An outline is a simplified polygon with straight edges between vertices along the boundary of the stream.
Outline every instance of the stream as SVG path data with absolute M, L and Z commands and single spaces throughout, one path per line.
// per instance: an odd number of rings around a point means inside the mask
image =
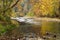
M 29 17 L 26 18 L 26 17 L 12 18 L 12 19 L 19 21 L 21 24 L 20 24 L 20 27 L 17 29 L 20 30 L 21 33 L 25 34 L 29 38 L 28 36 L 29 36 L 28 34 L 31 34 L 32 33 L 33 35 L 31 37 L 35 38 L 35 37 L 38 37 L 38 39 L 35 40 L 39 40 L 39 38 L 40 38 L 40 40 L 60 40 L 60 19 L 55 19 L 55 18 L 37 18 L 37 19 L 36 18 L 29 18 Z M 34 34 L 36 34 L 34 35 Z M 42 37 L 40 38 L 40 37 Z M 34 37 L 33 36 L 34 36 Z M 42 39 L 41 39 L 42 38 Z M 31 40 L 32 40 L 32 39 Z
M 24 18 L 24 17 L 16 17 L 16 18 L 11 18 L 12 20 L 15 20 L 20 23 L 20 26 L 11 31 L 10 33 L 8 32 L 8 34 L 5 35 L 9 35 L 9 37 L 11 37 L 10 40 L 60 40 L 60 20 L 59 19 L 50 19 L 50 18 L 48 19 L 48 18 L 44 18 L 44 20 L 42 18 L 40 18 L 41 20 L 38 20 L 39 18 L 38 19 L 35 19 L 35 18 Z M 50 21 L 50 20 L 52 20 Z M 50 20 L 49 19 L 50 19 Z M 47 20 L 47 21 L 46 21 Z M 55 20 L 56 20 L 56 21 Z M 58 21 L 57 21 L 58 20 Z M 9 40 L 9 39 L 8 39 Z

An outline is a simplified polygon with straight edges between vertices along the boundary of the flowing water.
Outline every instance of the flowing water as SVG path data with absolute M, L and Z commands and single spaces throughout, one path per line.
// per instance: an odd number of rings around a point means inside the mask
M 14 37 L 16 37 L 17 40 L 20 40 L 18 39 L 22 40 L 26 39 L 24 40 L 60 40 L 60 22 L 54 21 L 46 21 L 40 20 L 40 21 L 35 20 L 34 23 L 30 20 L 30 21 L 26 23 L 26 21 L 22 22 L 18 22 L 20 23 L 20 26 L 18 27 L 13 30 L 12 30 L 11 34 L 7 33 L 11 36 Z M 39 23 L 33 24 L 36 22 L 35 21 Z M 29 22 L 30 22 L 30 23 L 29 24 Z M 39 25 L 36 25 L 37 24 Z
M 39 39 L 39 37 L 41 37 L 40 40 L 43 40 L 44 39 L 44 40 L 60 40 L 60 22 L 57 22 L 57 21 L 39 21 L 40 22 L 39 25 L 36 25 L 37 24 L 25 23 L 23 22 L 20 24 L 20 27 L 18 28 L 18 32 L 20 30 L 21 33 L 23 33 L 23 36 L 25 34 L 28 38 L 32 40 L 35 39 L 34 36 L 36 37 L 38 37 L 38 39 L 36 39 L 37 40 Z M 29 38 L 29 35 L 31 35 L 32 32 L 33 35 L 31 37 L 33 37 L 33 39 Z M 28 35 L 28 34 L 30 34 Z M 38 21 L 37 21 L 38 22 Z M 41 39 L 42 38 L 42 39 Z

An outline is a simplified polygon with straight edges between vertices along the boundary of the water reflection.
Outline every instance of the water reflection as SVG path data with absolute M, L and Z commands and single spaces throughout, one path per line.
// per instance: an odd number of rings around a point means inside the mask
M 30 19 L 28 18 L 27 20 L 26 18 L 17 18 L 17 19 L 20 19 L 19 21 L 20 21 L 20 27 L 19 26 L 17 30 L 18 30 L 18 32 L 23 33 L 23 35 L 25 34 L 26 36 L 25 37 L 30 35 L 28 35 L 29 32 L 30 34 L 33 33 L 33 34 L 36 34 L 36 36 L 39 35 L 39 37 L 38 38 L 41 37 L 40 39 L 42 38 L 42 40 L 60 40 L 59 36 L 60 37 L 60 22 L 57 22 L 57 21 L 44 21 L 44 20 L 40 20 L 39 22 L 38 20 L 35 20 L 31 18 Z M 34 24 L 35 23 L 35 21 L 39 23 Z M 39 24 L 39 25 L 36 25 L 36 24 Z M 25 23 L 23 24 L 23 23 Z M 28 38 L 29 39 L 29 37 Z M 35 36 L 35 35 L 34 35 Z M 23 37 L 24 37 L 24 36 Z
M 44 21 L 41 22 L 42 24 L 40 25 L 25 24 L 24 27 L 23 26 L 19 26 L 24 28 L 24 32 L 28 33 L 31 32 L 35 34 L 38 35 L 43 38 L 44 40 L 60 40 L 59 36 L 60 37 L 60 23 L 59 22 L 51 22 L 51 21 L 50 22 Z M 28 32 L 26 32 L 27 30 Z M 23 29 L 20 29 L 23 30 Z M 28 26 L 27 26 L 28 25 Z M 29 29 L 30 28 L 30 29 Z M 29 30 L 29 31 L 28 31 Z

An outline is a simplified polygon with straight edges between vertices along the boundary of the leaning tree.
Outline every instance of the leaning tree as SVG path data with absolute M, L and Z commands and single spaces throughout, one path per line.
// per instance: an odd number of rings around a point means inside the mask
M 13 8 L 17 5 L 20 0 L 0 0 L 0 22 L 2 20 L 3 21 L 9 21 L 10 20 L 10 16 L 12 15 L 9 14 L 13 14 L 10 12 L 12 12 L 12 8 Z M 9 20 L 8 20 L 8 19 L 9 19 Z

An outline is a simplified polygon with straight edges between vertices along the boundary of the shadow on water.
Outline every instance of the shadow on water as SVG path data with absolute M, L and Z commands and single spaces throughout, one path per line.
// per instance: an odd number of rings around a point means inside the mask
M 9 36 L 9 37 L 14 38 L 15 36 L 16 39 L 25 37 L 30 35 L 33 34 L 31 37 L 33 36 L 38 37 L 40 37 L 44 39 L 45 40 L 60 40 L 59 36 L 60 38 L 60 22 L 53 22 L 49 21 L 51 22 L 45 21 L 41 21 L 41 24 L 40 25 L 36 25 L 27 23 L 21 22 L 19 27 L 16 28 L 8 33 L 8 35 L 6 32 L 6 36 L 10 35 Z M 25 35 L 27 36 L 24 36 Z
M 21 32 L 25 34 L 30 33 L 36 34 L 36 36 L 39 36 L 43 38 L 43 39 L 50 40 L 60 40 L 59 36 L 60 38 L 60 22 L 56 22 L 48 21 L 50 22 L 46 21 L 43 21 L 42 20 L 41 25 L 28 24 L 27 22 L 27 24 L 23 24 L 23 22 L 20 26 L 20 28 L 19 28 Z

